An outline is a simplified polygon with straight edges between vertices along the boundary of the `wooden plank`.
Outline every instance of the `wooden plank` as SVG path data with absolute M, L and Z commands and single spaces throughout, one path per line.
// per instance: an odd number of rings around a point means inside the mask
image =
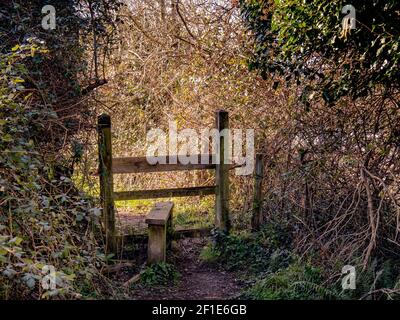
M 172 202 L 159 202 L 161 203 L 156 203 L 156 205 L 152 208 L 150 212 L 147 216 L 145 220 L 146 223 L 150 225 L 150 224 L 155 225 L 166 225 L 168 220 L 169 219 L 170 219 L 173 207 L 174 206 Z
M 196 238 L 207 237 L 211 235 L 212 228 L 210 227 L 205 227 L 203 228 L 180 228 L 175 230 L 173 234 L 173 238 L 174 240 L 178 240 L 184 238 Z
M 216 165 L 216 205 L 215 203 L 216 211 L 215 224 L 218 229 L 228 234 L 230 228 L 229 209 L 229 164 L 225 163 L 225 156 L 229 154 L 230 150 L 227 150 L 225 144 L 226 140 L 230 141 L 228 136 L 225 137 L 221 132 L 226 129 L 229 129 L 229 121 L 228 112 L 222 110 L 216 111 L 216 125 L 219 132 L 220 132 L 218 144 L 219 144 L 219 164 Z
M 112 170 L 114 174 L 138 173 L 155 172 L 181 171 L 188 170 L 196 170 L 215 169 L 216 165 L 212 163 L 212 155 L 201 155 L 197 155 L 198 160 L 198 164 L 183 164 L 179 163 L 175 164 L 170 164 L 170 158 L 177 156 L 166 156 L 166 164 L 149 164 L 146 157 L 136 157 L 114 158 Z M 208 164 L 200 164 L 205 160 L 203 159 L 208 159 Z
M 115 253 L 117 249 L 116 242 L 115 213 L 113 197 L 113 176 L 111 168 L 112 168 L 112 154 L 111 131 L 111 120 L 110 116 L 106 114 L 103 114 L 98 117 L 98 142 L 99 164 L 100 190 L 100 197 L 103 209 L 102 214 L 106 237 L 106 252 L 111 252 Z
M 198 196 L 203 195 L 210 195 L 215 194 L 216 190 L 216 186 L 204 186 L 200 187 L 178 188 L 165 189 L 145 190 L 130 191 L 122 192 L 114 192 L 114 200 L 118 201 L 134 200 L 143 199 L 170 198 L 177 197 Z
M 166 261 L 167 239 L 166 225 L 149 225 L 148 232 L 148 246 L 147 250 L 148 252 L 147 263 L 150 264 L 164 262 Z
M 253 232 L 259 230 L 261 224 L 262 206 L 262 183 L 264 174 L 263 169 L 264 171 L 263 164 L 263 158 L 262 154 L 257 154 L 256 157 L 254 183 L 253 207 L 251 224 Z
M 195 238 L 206 237 L 211 235 L 212 227 L 205 227 L 203 228 L 183 228 L 177 229 L 173 232 L 172 239 L 177 240 L 184 238 Z M 127 234 L 123 235 L 119 235 L 117 240 L 125 245 L 129 245 L 134 244 L 140 247 L 145 247 L 148 243 L 148 234 Z
M 183 168 L 184 165 L 178 164 L 178 169 L 170 167 L 167 171 L 163 166 L 168 166 L 166 165 L 161 165 L 161 167 L 162 168 L 155 168 L 160 165 L 155 165 L 155 166 L 154 170 L 140 171 L 140 170 L 133 172 L 132 172 L 128 170 L 117 168 L 117 172 L 113 172 L 113 174 L 118 174 L 139 173 L 145 173 L 158 172 L 179 171 L 183 171 L 188 170 L 186 171 L 195 170 L 206 170 L 215 169 L 216 165 L 215 164 L 205 165 L 193 165 L 196 167 L 188 168 L 189 167 Z M 245 165 L 246 164 L 241 165 L 235 164 L 230 164 L 226 166 L 228 166 L 229 170 L 232 170 L 240 167 L 244 167 Z M 93 172 L 88 173 L 92 176 L 99 176 L 99 172 Z M 122 158 L 114 158 L 113 161 L 120 159 L 124 159 Z M 128 172 L 121 172 L 122 170 L 126 171 Z M 173 166 L 175 165 L 170 165 Z

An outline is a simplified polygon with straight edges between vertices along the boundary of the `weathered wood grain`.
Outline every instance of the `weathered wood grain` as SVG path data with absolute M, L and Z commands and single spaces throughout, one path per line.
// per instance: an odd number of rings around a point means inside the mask
M 99 164 L 100 188 L 100 197 L 103 209 L 102 214 L 106 237 L 106 251 L 115 253 L 117 249 L 116 240 L 115 213 L 113 195 L 113 185 L 112 162 L 112 153 L 111 130 L 111 120 L 110 116 L 106 114 L 103 114 L 98 117 L 98 142 Z
M 225 147 L 226 138 L 227 140 L 230 137 L 226 137 L 222 134 L 220 134 L 218 144 L 219 142 L 219 164 L 216 165 L 216 213 L 215 222 L 217 228 L 223 232 L 228 233 L 230 228 L 229 211 L 229 164 L 226 164 L 226 156 L 229 151 Z M 216 111 L 216 126 L 219 132 L 229 128 L 229 121 L 228 112 L 222 110 Z
M 166 164 L 150 164 L 145 156 L 140 157 L 136 157 L 114 158 L 113 161 L 112 172 L 115 174 L 140 173 L 155 172 L 184 171 L 191 170 L 196 170 L 215 169 L 216 165 L 212 163 L 212 155 L 196 155 L 198 164 L 187 164 L 175 163 L 177 164 L 170 163 L 172 158 L 177 156 L 166 156 Z M 204 162 L 204 158 L 208 160 L 208 164 L 203 164 L 200 162 Z
M 114 197 L 115 201 L 122 201 L 131 200 L 146 199 L 167 198 L 192 196 L 209 195 L 215 194 L 216 190 L 215 186 L 202 186 L 200 187 L 176 188 L 164 189 L 144 190 L 117 192 L 114 193 Z

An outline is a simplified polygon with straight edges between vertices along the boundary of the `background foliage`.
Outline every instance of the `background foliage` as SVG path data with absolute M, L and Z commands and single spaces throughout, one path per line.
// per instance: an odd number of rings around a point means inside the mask
M 349 3 L 342 1 L 295 1 L 241 0 L 242 15 L 255 35 L 254 57 L 249 65 L 253 68 L 259 68 L 264 77 L 270 77 L 276 74 L 285 76 L 285 81 L 294 80 L 307 83 L 305 100 L 310 100 L 314 91 L 330 103 L 345 95 L 354 98 L 365 97 L 378 88 L 388 94 L 399 89 L 399 64 L 400 50 L 398 45 L 400 36 L 398 27 L 400 19 L 398 0 L 384 1 L 352 1 L 351 5 L 355 8 L 356 29 L 343 28 L 344 15 L 341 10 Z

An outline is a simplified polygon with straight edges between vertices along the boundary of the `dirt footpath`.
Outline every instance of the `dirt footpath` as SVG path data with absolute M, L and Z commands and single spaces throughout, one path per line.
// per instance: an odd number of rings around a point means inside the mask
M 175 286 L 170 287 L 138 289 L 131 293 L 134 299 L 151 300 L 190 300 L 195 299 L 219 300 L 224 300 L 236 297 L 240 292 L 243 287 L 241 281 L 234 276 L 234 274 L 221 270 L 216 266 L 208 264 L 199 260 L 199 255 L 202 248 L 208 241 L 205 239 L 183 239 L 178 242 L 174 252 L 173 258 L 176 269 L 180 272 L 181 276 L 178 282 Z

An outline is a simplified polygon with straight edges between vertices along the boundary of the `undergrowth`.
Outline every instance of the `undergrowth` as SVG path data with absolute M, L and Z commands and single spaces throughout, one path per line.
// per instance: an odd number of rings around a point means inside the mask
M 241 294 L 240 299 L 269 300 L 315 300 L 364 299 L 400 299 L 400 274 L 399 261 L 395 259 L 377 258 L 370 262 L 367 268 L 362 268 L 362 263 L 356 258 L 348 262 L 338 261 L 330 264 L 325 262 L 315 251 L 302 256 L 297 255 L 290 225 L 271 221 L 258 232 L 253 234 L 245 232 L 227 235 L 222 233 L 215 233 L 212 242 L 205 246 L 200 254 L 200 259 L 209 263 L 218 264 L 222 267 L 238 273 L 249 282 L 249 286 Z M 345 275 L 341 273 L 342 267 L 348 264 L 354 266 L 356 272 L 355 289 L 342 289 L 342 280 Z
M 88 293 L 100 296 L 109 284 L 98 271 L 105 264 L 106 258 L 103 252 L 101 243 L 95 237 L 99 224 L 100 209 L 95 208 L 93 201 L 76 190 L 72 182 L 67 176 L 55 171 L 56 163 L 45 161 L 39 149 L 37 137 L 42 136 L 46 121 L 57 121 L 57 115 L 49 109 L 35 109 L 30 106 L 31 93 L 23 87 L 24 77 L 28 74 L 24 63 L 36 58 L 46 59 L 46 50 L 33 41 L 14 47 L 0 62 L 0 231 L 0 299 L 33 298 L 37 299 L 58 298 L 82 298 Z M 84 283 L 85 290 L 81 290 Z
M 176 283 L 180 277 L 180 274 L 175 268 L 172 264 L 161 262 L 162 263 L 153 264 L 147 267 L 141 275 L 140 281 L 142 285 L 149 287 L 154 286 L 164 286 Z
M 290 253 L 291 249 L 290 228 L 288 225 L 271 223 L 267 225 L 259 232 L 252 234 L 244 232 L 227 235 L 217 232 L 214 234 L 212 243 L 205 247 L 199 257 L 209 262 L 218 262 L 225 268 L 229 270 L 246 270 L 246 273 L 252 273 L 254 274 L 262 272 L 273 271 L 286 266 L 290 263 L 292 258 Z
M 337 292 L 332 291 L 323 285 L 323 279 L 321 270 L 317 267 L 315 267 L 309 263 L 301 263 L 297 261 L 285 268 L 270 274 L 258 281 L 249 289 L 243 294 L 243 298 L 261 300 L 313 300 L 328 299 L 337 296 Z

